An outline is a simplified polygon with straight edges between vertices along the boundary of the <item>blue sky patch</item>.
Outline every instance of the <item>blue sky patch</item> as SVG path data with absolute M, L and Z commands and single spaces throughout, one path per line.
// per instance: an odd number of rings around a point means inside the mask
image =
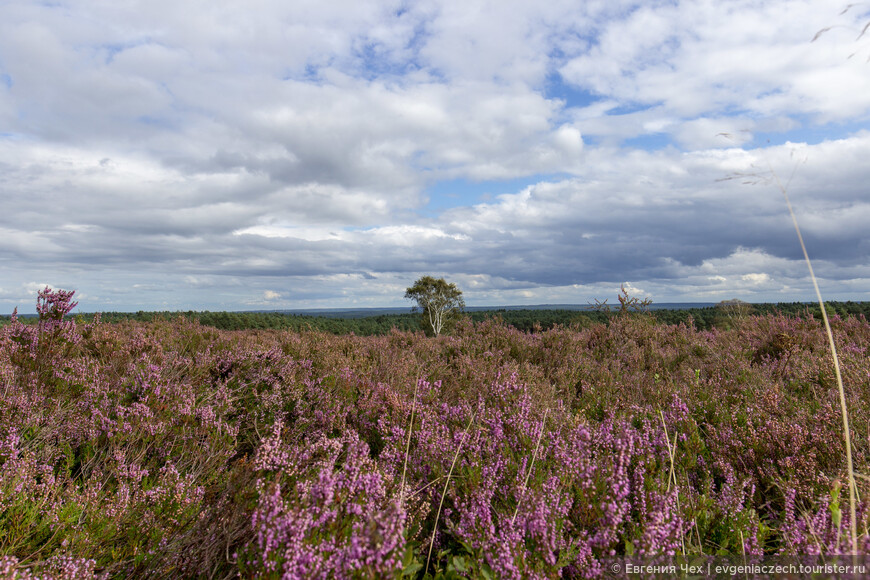
M 591 105 L 601 100 L 601 96 L 586 90 L 564 82 L 560 74 L 554 71 L 548 75 L 545 85 L 544 96 L 549 99 L 558 99 L 564 101 L 566 108 L 583 108 Z
M 571 177 L 567 174 L 540 174 L 507 180 L 474 181 L 463 178 L 441 181 L 430 186 L 425 190 L 431 200 L 420 213 L 432 216 L 450 208 L 462 206 L 469 206 L 481 203 L 492 202 L 500 195 L 516 193 L 530 186 L 543 182 L 559 181 Z
M 628 148 L 643 149 L 649 151 L 653 151 L 662 149 L 666 147 L 674 145 L 670 135 L 663 133 L 643 135 L 625 140 L 622 145 Z
M 805 143 L 811 145 L 819 144 L 823 142 L 847 138 L 860 132 L 870 130 L 870 120 L 846 123 L 831 123 L 824 125 L 805 124 L 800 127 L 786 131 L 774 132 L 754 132 L 752 141 L 744 145 L 744 148 L 773 146 L 788 143 Z

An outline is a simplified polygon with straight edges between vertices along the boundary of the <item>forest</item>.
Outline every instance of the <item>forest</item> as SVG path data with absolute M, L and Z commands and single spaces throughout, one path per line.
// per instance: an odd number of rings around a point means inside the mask
M 320 331 L 336 335 L 353 334 L 360 336 L 376 336 L 389 334 L 393 329 L 410 332 L 425 329 L 418 314 L 409 313 L 347 318 L 336 315 L 323 316 L 292 314 L 281 312 L 252 312 L 164 311 L 150 312 L 140 311 L 135 313 L 113 312 L 101 312 L 102 323 L 114 323 L 125 321 L 150 322 L 158 320 L 169 321 L 179 317 L 221 330 L 265 330 Z M 690 324 L 698 330 L 709 330 L 715 327 L 726 329 L 734 325 L 736 318 L 754 315 L 812 316 L 819 318 L 821 314 L 817 303 L 795 302 L 748 304 L 736 316 L 726 308 L 716 307 L 681 309 L 651 309 L 646 313 L 661 324 Z M 607 312 L 599 310 L 519 309 L 495 309 L 466 312 L 462 315 L 475 324 L 491 319 L 524 332 L 532 332 L 551 329 L 558 326 L 584 328 L 597 323 L 603 323 L 617 315 L 617 311 Z M 842 316 L 870 316 L 870 302 L 826 302 L 828 314 Z M 36 317 L 20 317 L 23 323 L 36 323 Z M 9 315 L 0 317 L 0 325 L 9 324 Z M 78 314 L 78 320 L 82 321 L 93 315 Z

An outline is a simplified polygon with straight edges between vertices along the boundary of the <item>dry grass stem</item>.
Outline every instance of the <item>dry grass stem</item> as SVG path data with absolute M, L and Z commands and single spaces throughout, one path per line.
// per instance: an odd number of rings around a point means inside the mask
M 536 457 L 538 452 L 545 428 L 546 421 L 549 408 L 545 410 L 545 413 L 542 422 L 541 428 L 533 455 L 532 460 L 525 478 L 521 492 L 520 498 L 517 503 L 511 522 L 511 525 L 513 525 L 517 516 L 520 505 L 528 485 L 528 481 L 533 470 Z
M 674 458 L 676 447 L 676 439 L 672 450 L 667 428 L 663 414 L 663 413 L 660 409 L 659 411 L 666 439 L 666 443 L 668 451 L 670 463 L 670 468 L 668 480 L 668 486 L 667 491 L 670 492 L 672 482 L 676 487 L 676 479 L 674 469 Z
M 670 464 L 670 469 L 668 479 L 668 486 L 667 491 L 670 492 L 672 482 L 676 489 L 677 484 L 674 466 L 674 460 L 677 442 L 676 436 L 672 447 L 663 413 L 660 408 L 659 411 L 665 434 Z M 681 535 L 682 553 L 685 554 L 685 539 L 681 529 Z M 680 512 L 679 493 L 678 490 L 676 498 L 678 512 Z
M 419 380 L 415 385 L 410 418 L 406 445 L 406 449 L 403 466 L 402 476 L 400 486 L 400 508 L 404 506 L 405 485 L 407 466 L 409 455 L 411 437 L 413 429 L 417 394 L 419 386 Z
M 770 166 L 770 172 L 783 195 L 787 204 L 812 281 L 819 304 L 833 360 L 835 373 L 838 389 L 842 416 L 850 499 L 850 536 L 853 555 L 858 553 L 856 504 L 857 500 L 856 496 L 857 490 L 853 462 L 848 412 L 836 346 L 824 303 L 800 229 L 787 192 L 789 183 L 783 185 L 777 173 Z
M 433 528 L 426 564 L 423 570 L 428 570 L 435 538 L 437 531 L 437 527 L 443 503 L 453 470 L 460 454 L 470 428 L 476 415 L 476 411 L 472 415 L 463 433 L 463 436 L 458 447 L 446 479 L 444 488 L 442 492 Z

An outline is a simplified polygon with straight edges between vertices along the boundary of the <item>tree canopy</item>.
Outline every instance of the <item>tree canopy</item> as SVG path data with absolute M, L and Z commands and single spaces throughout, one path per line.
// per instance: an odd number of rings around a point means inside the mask
M 417 303 L 415 310 L 419 309 L 423 314 L 423 318 L 431 328 L 434 335 L 438 336 L 450 323 L 456 320 L 465 306 L 461 290 L 453 283 L 449 283 L 443 278 L 436 279 L 430 276 L 423 276 L 407 289 L 404 297 Z

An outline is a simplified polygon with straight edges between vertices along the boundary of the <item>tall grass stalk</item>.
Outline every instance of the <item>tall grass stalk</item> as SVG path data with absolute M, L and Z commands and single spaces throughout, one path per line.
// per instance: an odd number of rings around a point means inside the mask
M 403 466 L 402 476 L 400 486 L 400 508 L 404 508 L 405 485 L 407 466 L 409 455 L 411 437 L 414 423 L 414 417 L 416 406 L 416 400 L 420 381 L 418 380 L 415 387 L 409 424 L 406 445 L 406 449 Z
M 785 199 L 813 284 L 819 304 L 833 360 L 835 373 L 838 389 L 842 416 L 850 497 L 850 536 L 853 554 L 857 555 L 858 551 L 856 506 L 857 502 L 856 496 L 857 490 L 852 455 L 852 451 L 848 413 L 844 389 L 836 346 L 825 307 L 807 250 L 794 212 L 787 191 L 791 179 L 784 185 L 769 163 L 770 172 Z
M 424 571 L 428 569 L 430 561 L 439 519 L 447 489 L 449 485 L 450 479 L 459 455 L 466 439 L 469 430 L 474 420 L 477 410 L 472 415 L 463 433 L 463 436 L 458 447 L 446 479 L 444 488 L 442 492 L 433 528 L 426 564 Z
M 676 441 L 675 439 L 673 451 L 672 449 L 669 437 L 667 426 L 663 414 L 660 408 L 659 412 L 666 438 L 666 443 L 670 462 L 670 466 L 667 491 L 670 492 L 672 481 L 675 487 L 676 485 L 676 478 L 674 468 L 674 457 L 676 445 Z
M 677 485 L 674 464 L 674 459 L 676 451 L 677 440 L 675 432 L 675 439 L 672 448 L 670 441 L 669 435 L 663 412 L 659 409 L 661 419 L 666 438 L 666 443 L 668 450 L 670 465 L 670 469 L 668 479 L 668 484 L 667 491 L 670 492 L 671 488 L 672 481 L 676 489 Z M 681 537 L 682 553 L 685 554 L 685 538 L 681 528 Z M 676 492 L 676 501 L 678 513 L 681 513 L 679 498 L 679 489 Z
M 521 492 L 520 498 L 517 503 L 511 522 L 511 525 L 513 525 L 518 513 L 519 508 L 526 491 L 528 485 L 528 481 L 533 470 L 536 457 L 538 452 L 545 428 L 547 416 L 550 408 L 546 408 L 542 422 L 541 429 L 532 458 L 530 466 L 525 478 Z

